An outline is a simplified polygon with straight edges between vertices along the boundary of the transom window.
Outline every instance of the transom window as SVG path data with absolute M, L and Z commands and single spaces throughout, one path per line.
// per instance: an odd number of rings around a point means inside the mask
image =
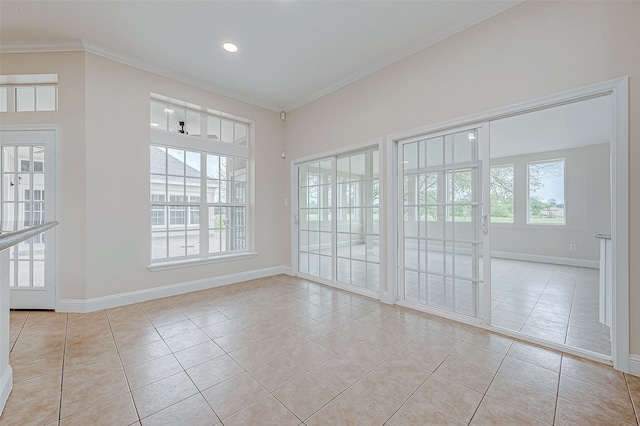
M 58 109 L 57 88 L 57 74 L 39 74 L 35 75 L 0 75 L 0 112 L 24 112 L 47 111 L 55 111 Z
M 249 124 L 226 117 L 212 115 L 204 109 L 195 110 L 193 105 L 152 99 L 151 104 L 150 188 L 151 216 L 151 264 L 172 261 L 213 258 L 247 252 L 250 245 L 248 238 L 249 181 Z

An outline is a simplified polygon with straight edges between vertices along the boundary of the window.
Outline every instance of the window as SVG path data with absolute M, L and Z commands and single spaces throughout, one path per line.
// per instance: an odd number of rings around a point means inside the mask
M 491 213 L 491 219 L 492 223 L 514 223 L 514 165 L 505 165 L 490 168 L 490 191 Z
M 248 143 L 249 125 L 226 117 L 215 116 L 207 112 L 194 110 L 193 104 L 173 103 L 151 99 L 151 130 L 150 167 L 152 263 L 169 261 L 213 258 L 229 254 L 247 252 L 249 246 L 247 229 L 248 207 L 248 168 L 250 156 Z
M 550 224 L 552 225 L 565 224 L 565 159 L 560 160 L 537 162 L 532 162 L 528 164 L 528 218 L 527 222 L 530 224 Z
M 46 111 L 55 111 L 58 109 L 57 100 L 57 74 L 39 74 L 35 75 L 4 75 L 0 76 L 0 112 L 23 112 Z

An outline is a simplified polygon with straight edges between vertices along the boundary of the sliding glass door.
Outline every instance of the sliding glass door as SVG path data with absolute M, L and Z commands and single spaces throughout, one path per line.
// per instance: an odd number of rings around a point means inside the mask
M 399 174 L 399 190 L 401 195 L 398 212 L 398 227 L 400 236 L 399 265 L 399 299 L 410 304 L 424 305 L 474 317 L 489 319 L 484 313 L 490 310 L 484 306 L 484 300 L 491 300 L 483 283 L 489 282 L 490 256 L 482 254 L 488 253 L 488 216 L 483 205 L 488 196 L 488 168 L 483 168 L 483 156 L 487 151 L 482 149 L 481 140 L 485 140 L 484 127 L 473 127 L 450 133 L 430 135 L 398 142 Z
M 379 231 L 379 154 L 377 148 L 364 151 L 329 157 L 297 166 L 298 189 L 297 194 L 297 274 L 340 287 L 349 288 L 358 292 L 373 295 L 378 293 L 380 286 Z

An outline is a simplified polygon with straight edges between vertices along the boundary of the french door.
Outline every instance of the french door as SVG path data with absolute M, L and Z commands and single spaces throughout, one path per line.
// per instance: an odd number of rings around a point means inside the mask
M 488 126 L 482 125 L 444 133 L 432 134 L 398 141 L 398 221 L 399 243 L 398 276 L 398 297 L 400 301 L 418 307 L 422 305 L 437 310 L 446 310 L 461 315 L 484 319 L 484 323 L 490 323 L 490 299 L 489 195 L 489 175 Z
M 295 261 L 298 275 L 378 298 L 380 287 L 379 221 L 379 152 L 377 148 L 343 155 L 327 157 L 311 162 L 296 165 L 297 187 L 297 202 L 295 213 L 297 254 Z
M 1 146 L 0 153 L 0 173 L 2 182 L 0 188 L 0 232 L 16 231 L 55 220 L 55 164 L 54 155 L 56 136 L 55 130 L 8 130 L 2 129 L 0 135 Z M 9 249 L 10 267 L 10 308 L 39 309 L 56 309 L 55 280 L 55 228 L 15 246 Z

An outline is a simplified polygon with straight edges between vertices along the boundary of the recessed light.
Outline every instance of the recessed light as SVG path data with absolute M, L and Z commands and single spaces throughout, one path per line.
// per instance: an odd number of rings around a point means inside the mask
M 224 50 L 231 53 L 234 53 L 238 51 L 238 47 L 234 43 L 228 42 L 227 42 L 223 44 L 223 46 Z

